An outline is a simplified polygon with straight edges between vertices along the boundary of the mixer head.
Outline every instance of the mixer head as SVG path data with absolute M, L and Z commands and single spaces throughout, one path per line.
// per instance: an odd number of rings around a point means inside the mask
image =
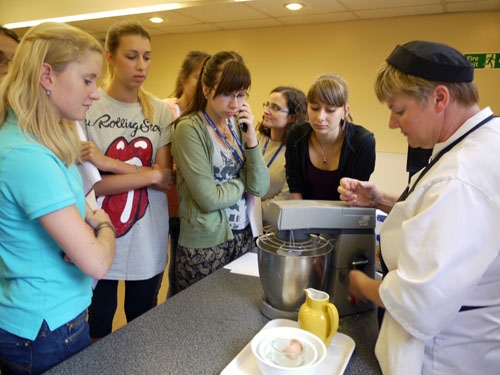
M 353 207 L 346 206 L 345 202 L 340 201 L 306 200 L 286 200 L 282 201 L 276 201 L 272 203 L 269 210 L 270 214 L 269 220 L 272 226 L 278 231 L 294 230 L 297 234 L 297 230 L 302 230 L 310 233 L 315 232 L 324 233 L 323 229 L 332 230 L 357 229 L 366 229 L 375 228 L 375 217 L 373 208 Z

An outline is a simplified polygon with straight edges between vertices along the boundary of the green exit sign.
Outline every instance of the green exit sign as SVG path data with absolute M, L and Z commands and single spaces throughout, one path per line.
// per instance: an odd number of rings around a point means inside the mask
M 481 53 L 479 54 L 465 54 L 466 58 L 471 62 L 475 69 L 500 69 L 500 53 Z

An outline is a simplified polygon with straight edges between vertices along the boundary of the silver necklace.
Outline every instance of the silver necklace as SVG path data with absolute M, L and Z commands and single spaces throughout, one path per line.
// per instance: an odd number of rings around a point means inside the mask
M 323 161 L 322 162 L 324 166 L 327 166 L 328 162 L 328 160 L 325 154 L 321 143 L 318 139 L 315 133 L 314 136 L 316 142 L 319 146 L 321 153 L 323 157 Z M 336 140 L 335 140 L 333 145 L 332 148 L 335 148 L 339 141 L 341 142 L 342 140 L 342 134 L 340 134 L 338 139 Z
M 325 167 L 328 163 L 327 159 L 323 150 L 322 146 L 318 140 L 317 141 L 317 142 L 320 148 L 321 154 L 322 152 L 323 160 L 323 164 Z

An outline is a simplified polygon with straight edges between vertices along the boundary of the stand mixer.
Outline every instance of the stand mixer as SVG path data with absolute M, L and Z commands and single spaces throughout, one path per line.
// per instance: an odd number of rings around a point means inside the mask
M 270 209 L 270 217 L 271 227 L 266 227 L 267 232 L 257 239 L 260 280 L 265 294 L 261 304 L 261 312 L 270 319 L 283 318 L 296 320 L 299 308 L 305 299 L 304 289 L 310 287 L 328 292 L 331 302 L 337 307 L 340 317 L 374 309 L 375 305 L 370 302 L 359 305 L 351 304 L 348 292 L 348 274 L 351 269 L 359 269 L 371 277 L 375 276 L 375 239 L 376 210 L 371 208 L 347 207 L 344 202 L 336 201 L 301 200 L 274 201 Z

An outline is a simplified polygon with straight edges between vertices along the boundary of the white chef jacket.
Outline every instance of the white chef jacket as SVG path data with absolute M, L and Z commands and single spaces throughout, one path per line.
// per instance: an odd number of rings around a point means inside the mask
M 380 296 L 386 308 L 386 312 L 375 351 L 384 374 L 500 374 L 500 119 L 494 118 L 472 133 L 446 153 L 423 177 L 406 200 L 396 204 L 386 219 L 381 230 L 381 247 L 384 260 L 390 270 L 380 286 Z M 433 158 L 445 147 L 491 114 L 491 108 L 486 108 L 466 121 L 449 140 L 434 146 Z M 459 312 L 462 306 L 487 306 L 482 308 Z M 412 178 L 411 187 L 418 174 Z

